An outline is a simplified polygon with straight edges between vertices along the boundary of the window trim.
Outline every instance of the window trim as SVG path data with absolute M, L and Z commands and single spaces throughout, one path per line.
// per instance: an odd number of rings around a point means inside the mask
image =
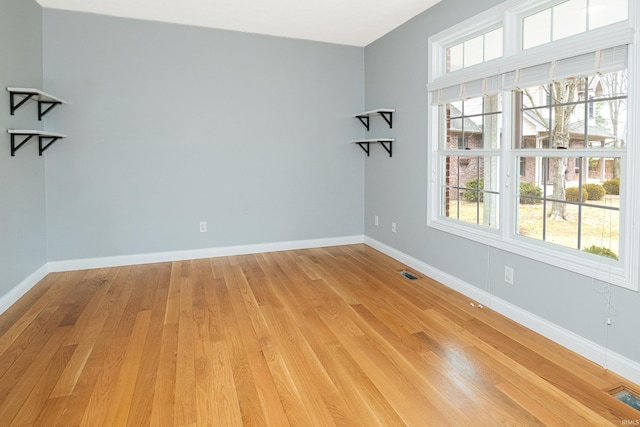
M 513 133 L 512 118 L 514 114 L 510 91 L 503 92 L 502 130 L 505 137 L 501 149 L 500 204 L 498 213 L 501 220 L 498 229 L 466 223 L 441 216 L 440 180 L 443 173 L 441 159 L 444 152 L 438 146 L 439 128 L 438 107 L 433 105 L 435 91 L 440 89 L 494 75 L 498 75 L 521 68 L 628 44 L 628 86 L 627 111 L 628 117 L 640 117 L 640 40 L 634 29 L 640 32 L 639 5 L 629 0 L 629 20 L 621 22 L 522 51 L 520 24 L 522 16 L 558 2 L 543 0 L 532 2 L 510 0 L 429 38 L 428 49 L 430 64 L 428 71 L 427 100 L 429 109 L 427 134 L 428 144 L 428 187 L 427 226 L 445 232 L 526 257 L 608 283 L 638 292 L 640 253 L 640 224 L 632 218 L 640 213 L 640 197 L 636 196 L 640 188 L 640 171 L 636 172 L 631 165 L 640 164 L 640 126 L 632 120 L 627 121 L 627 139 L 638 143 L 628 144 L 622 156 L 624 196 L 620 208 L 620 235 L 631 236 L 620 240 L 620 260 L 618 261 L 518 235 L 516 231 L 516 188 L 519 177 L 517 158 L 526 154 L 526 150 L 513 149 L 508 141 Z M 500 26 L 504 27 L 503 57 L 445 74 L 446 49 L 465 39 Z

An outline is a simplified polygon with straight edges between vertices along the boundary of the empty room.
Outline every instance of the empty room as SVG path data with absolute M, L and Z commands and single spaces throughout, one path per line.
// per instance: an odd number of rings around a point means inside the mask
M 640 425 L 640 147 L 640 126 L 631 118 L 640 116 L 640 6 L 636 0 L 566 0 L 232 1 L 0 0 L 0 128 L 4 136 L 0 152 L 0 425 L 13 426 L 611 426 Z

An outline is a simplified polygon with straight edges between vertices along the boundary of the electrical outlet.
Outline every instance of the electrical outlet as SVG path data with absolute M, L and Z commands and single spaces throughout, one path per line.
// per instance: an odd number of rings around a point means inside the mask
M 504 281 L 508 284 L 513 285 L 514 283 L 514 272 L 513 268 L 506 266 L 505 265 L 504 272 Z
M 395 233 L 397 229 L 396 224 L 397 223 L 393 222 L 391 224 L 391 230 L 394 234 Z
M 207 222 L 205 221 L 201 221 L 199 225 L 200 232 L 203 233 L 207 232 Z
M 378 215 L 375 215 L 374 218 L 374 224 L 375 226 L 379 226 L 379 219 Z

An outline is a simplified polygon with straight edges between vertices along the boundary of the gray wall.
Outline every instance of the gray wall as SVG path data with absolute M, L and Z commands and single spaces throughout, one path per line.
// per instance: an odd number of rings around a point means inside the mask
M 498 0 L 447 0 L 363 49 L 45 9 L 42 33 L 40 7 L 31 0 L 3 0 L 0 22 L 1 85 L 42 87 L 72 102 L 48 116 L 45 128 L 70 134 L 39 158 L 34 143 L 25 146 L 11 159 L 7 135 L 0 156 L 0 286 L 2 295 L 48 261 L 354 235 L 365 234 L 597 343 L 605 345 L 606 300 L 597 290 L 603 285 L 581 276 L 426 228 L 427 37 L 496 4 Z M 618 311 L 607 342 L 612 350 L 640 363 L 640 349 L 635 339 L 640 318 L 640 294 L 613 287 L 612 301 Z M 363 136 L 362 126 L 350 116 L 355 112 L 380 107 L 397 108 L 392 131 L 380 120 L 373 120 L 370 135 L 397 137 L 392 159 L 379 147 L 373 147 L 370 158 L 348 141 Z M 7 102 L 0 102 L 0 129 L 38 126 L 33 102 L 10 117 Z M 514 266 L 516 286 L 502 285 L 503 265 Z M 209 221 L 209 233 L 198 233 L 198 221 Z M 390 231 L 390 221 L 398 222 L 397 234 Z M 380 216 L 380 227 L 373 226 L 373 215 Z
M 10 116 L 8 86 L 41 88 L 42 84 L 42 48 L 41 7 L 33 0 L 2 0 L 0 12 L 0 56 L 2 63 L 0 67 L 0 287 L 1 297 L 46 263 L 46 250 L 44 178 L 44 160 L 38 156 L 37 143 L 31 142 L 21 148 L 14 158 L 10 156 L 10 138 L 6 131 L 11 128 L 24 129 L 41 129 L 41 124 L 37 119 L 37 104 L 31 101 L 19 109 L 14 116 Z
M 427 91 L 427 38 L 501 2 L 497 0 L 446 0 L 365 48 L 365 108 L 370 109 L 381 107 L 397 109 L 392 130 L 386 129 L 384 122 L 378 120 L 371 134 L 392 136 L 397 139 L 392 160 L 380 154 L 367 159 L 365 173 L 365 231 L 366 235 L 494 295 L 598 344 L 606 346 L 607 301 L 599 291 L 603 284 L 573 273 L 431 229 L 426 226 L 427 210 Z M 640 363 L 640 346 L 637 339 L 640 318 L 640 293 L 612 287 L 612 302 L 618 312 L 609 331 L 609 349 Z M 515 269 L 515 286 L 505 285 L 502 278 L 505 264 Z M 391 221 L 397 222 L 397 233 L 391 233 Z M 374 215 L 380 216 L 380 226 L 374 226 Z
M 50 128 L 70 135 L 47 152 L 47 212 L 50 261 L 358 235 L 364 234 L 364 153 L 348 141 L 362 136 L 362 127 L 351 115 L 362 110 L 364 98 L 364 49 L 344 46 L 48 9 L 44 9 L 44 71 L 46 87 L 71 103 L 49 121 Z M 208 221 L 208 233 L 199 233 L 199 221 Z

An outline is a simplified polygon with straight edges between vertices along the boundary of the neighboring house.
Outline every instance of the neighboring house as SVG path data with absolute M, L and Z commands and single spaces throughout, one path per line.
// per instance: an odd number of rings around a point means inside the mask
M 484 158 L 473 154 L 473 149 L 483 147 L 482 115 L 474 116 L 473 109 L 481 111 L 480 101 L 475 107 L 465 102 L 465 109 L 473 112 L 461 112 L 461 102 L 449 104 L 449 122 L 447 139 L 448 149 L 466 150 L 458 156 L 450 156 L 447 166 L 449 179 L 448 186 L 459 188 L 451 190 L 450 197 L 454 197 L 457 190 L 461 195 L 469 180 L 484 177 Z M 603 182 L 614 177 L 614 159 L 574 157 L 568 159 L 565 174 L 566 186 L 577 186 L 582 172 L 582 182 Z M 595 111 L 588 111 L 589 119 L 586 128 L 584 120 L 576 120 L 571 123 L 568 149 L 585 147 L 585 141 L 588 147 L 600 147 L 613 145 L 617 139 L 610 131 L 596 124 Z M 524 111 L 522 123 L 522 148 L 549 148 L 549 107 Z M 519 163 L 519 172 L 521 181 L 531 182 L 540 187 L 553 184 L 554 164 L 543 165 L 543 159 L 534 157 L 521 157 Z M 536 105 L 544 105 L 547 94 L 542 87 L 530 94 L 532 100 L 536 99 Z M 589 94 L 602 94 L 602 86 L 596 81 L 589 90 Z M 576 108 L 572 117 L 584 117 L 585 113 L 584 109 Z M 505 142 L 500 128 L 499 131 L 501 143 Z
M 602 182 L 613 177 L 613 159 L 576 158 L 568 158 L 565 174 L 566 186 L 578 186 L 581 171 L 583 182 Z M 524 116 L 523 123 L 523 148 L 549 147 L 549 141 L 548 120 L 536 116 L 527 112 Z M 554 165 L 550 164 L 546 168 L 542 163 L 541 159 L 521 157 L 519 167 L 520 181 L 532 182 L 539 186 L 544 184 L 553 185 Z M 615 140 L 614 136 L 607 130 L 594 124 L 588 123 L 586 129 L 587 146 L 605 146 Z M 572 122 L 570 129 L 570 135 L 569 148 L 583 148 L 585 143 L 585 121 Z

